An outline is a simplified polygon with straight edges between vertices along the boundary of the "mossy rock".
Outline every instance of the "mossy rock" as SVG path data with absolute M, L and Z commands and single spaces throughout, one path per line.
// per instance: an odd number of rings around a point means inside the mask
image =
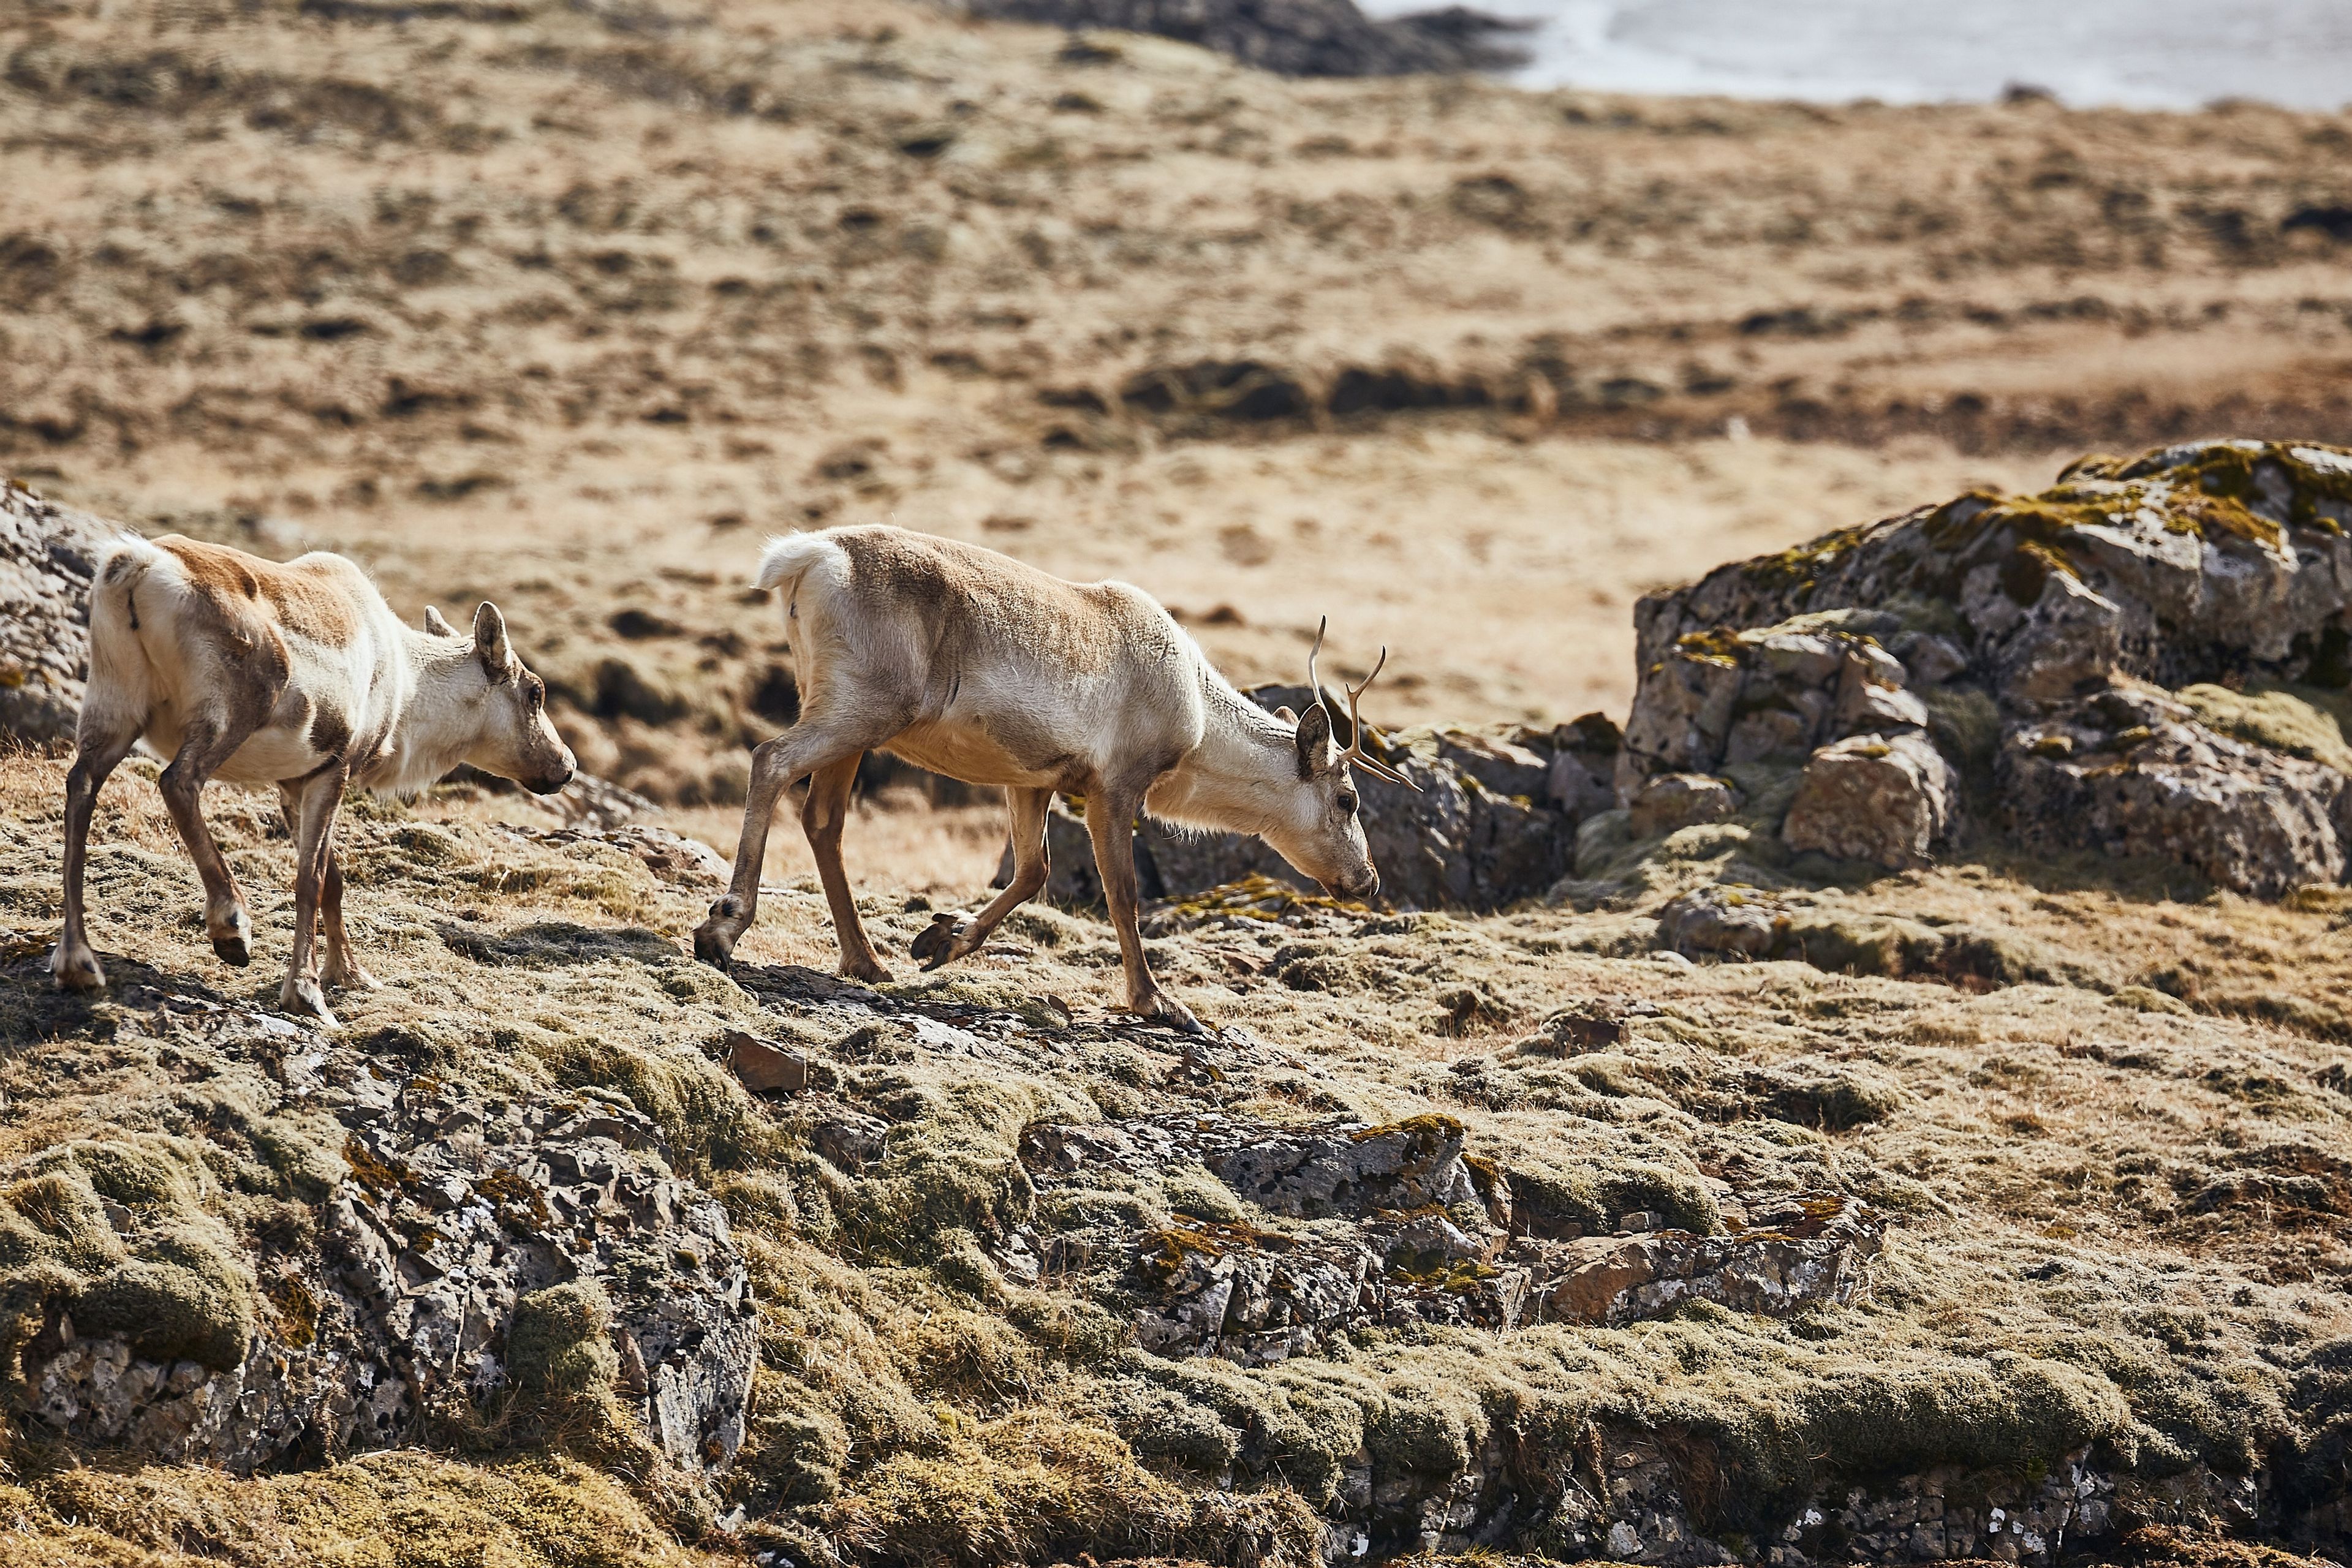
M 71 1309 L 79 1333 L 122 1336 L 141 1358 L 167 1364 L 185 1358 L 218 1371 L 235 1367 L 243 1361 L 256 1324 L 256 1292 L 249 1269 L 200 1235 L 182 1234 L 165 1237 L 142 1246 L 141 1253 L 97 1278 L 76 1297 Z
M 2352 746 L 2346 742 L 2338 713 L 2318 705 L 2329 696 L 2292 687 L 2258 688 L 2241 692 L 2208 683 L 2183 686 L 2177 695 L 2208 727 L 2231 737 L 2325 764 L 2352 775 Z M 2341 694 L 2329 694 L 2340 704 Z
M 619 1371 L 618 1355 L 609 1339 L 614 1307 L 603 1286 L 592 1279 L 579 1279 L 526 1294 L 518 1300 L 507 1339 L 505 1363 L 509 1378 L 524 1396 L 551 1405 L 591 1397 L 611 1387 Z
M 2106 1005 L 2118 1010 L 2179 1016 L 2193 1016 L 2194 1009 L 2179 999 L 2147 986 L 2133 985 L 2121 988 L 2108 998 Z

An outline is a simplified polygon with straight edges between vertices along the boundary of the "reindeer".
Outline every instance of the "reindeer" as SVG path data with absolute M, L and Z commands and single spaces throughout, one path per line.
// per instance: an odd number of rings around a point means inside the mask
M 111 771 L 140 740 L 170 760 L 158 783 L 173 824 L 205 884 L 206 929 L 217 956 L 237 968 L 251 961 L 251 923 L 240 891 L 200 811 L 201 790 L 209 779 L 276 785 L 296 852 L 294 943 L 280 996 L 281 1006 L 336 1024 L 320 987 L 373 988 L 376 981 L 352 957 L 341 915 L 343 879 L 331 845 L 334 820 L 348 784 L 387 795 L 415 792 L 464 761 L 546 795 L 564 787 L 575 762 L 544 711 L 544 684 L 515 657 L 499 609 L 482 602 L 467 638 L 428 607 L 422 633 L 404 627 L 359 566 L 333 553 L 313 552 L 284 564 L 173 535 L 151 542 L 127 537 L 108 553 L 96 572 L 90 601 L 90 669 L 67 789 L 64 929 L 50 967 L 60 988 L 95 991 L 106 977 L 85 936 L 83 886 L 88 835 L 96 795 Z M 314 974 L 314 925 L 323 913 L 327 950 L 324 969 Z
M 854 526 L 779 538 L 765 549 L 756 585 L 780 591 L 802 710 L 793 727 L 758 747 L 730 889 L 694 934 L 697 957 L 723 968 L 756 915 L 767 834 L 779 797 L 801 777 L 810 780 L 801 814 L 840 942 L 842 975 L 872 983 L 890 977 L 863 931 L 839 855 L 844 819 L 862 753 L 881 748 L 939 774 L 1006 791 L 1014 870 L 1009 886 L 975 915 L 940 915 L 911 946 L 927 971 L 979 949 L 1003 918 L 1047 883 L 1046 816 L 1055 790 L 1084 796 L 1087 828 L 1122 957 L 1128 1009 L 1199 1033 L 1202 1026 L 1152 978 L 1139 937 L 1131 833 L 1139 810 L 1176 825 L 1255 833 L 1336 896 L 1370 897 L 1380 883 L 1360 821 L 1351 766 L 1412 789 L 1410 779 L 1362 751 L 1357 704 L 1381 666 L 1348 692 L 1352 739 L 1341 750 L 1314 670 L 1322 631 L 1307 661 L 1317 701 L 1301 716 L 1262 710 L 1234 690 L 1162 606 L 1123 582 L 1070 583 L 989 549 L 882 526 Z

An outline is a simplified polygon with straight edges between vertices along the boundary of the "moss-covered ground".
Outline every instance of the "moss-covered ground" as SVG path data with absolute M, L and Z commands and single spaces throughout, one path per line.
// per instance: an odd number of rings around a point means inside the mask
M 1244 1534 L 1294 1560 L 1360 1448 L 1387 1473 L 1445 1474 L 1497 1437 L 1564 1454 L 1595 1426 L 1677 1433 L 1727 1479 L 1717 1526 L 1728 1530 L 1822 1484 L 1945 1463 L 2027 1469 L 2086 1446 L 2124 1469 L 2263 1469 L 2282 1496 L 2325 1486 L 2352 1363 L 2352 1029 L 2334 1002 L 2352 977 L 2346 902 L 2329 894 L 2259 906 L 2140 869 L 1992 863 L 1843 881 L 1834 867 L 1751 864 L 1736 822 L 1623 849 L 1584 898 L 1482 918 L 1306 912 L 1296 921 L 1168 915 L 1150 946 L 1161 975 L 1205 1019 L 1245 1026 L 1294 1065 L 1252 1073 L 1217 1108 L 1276 1123 L 1446 1115 L 1547 1226 L 1591 1231 L 1636 1208 L 1706 1231 L 1738 1197 L 1824 1186 L 1860 1195 L 1895 1221 L 1864 1300 L 1773 1322 L 1702 1306 L 1635 1327 L 1377 1332 L 1267 1369 L 1147 1355 L 1082 1268 L 1030 1288 L 1005 1279 L 975 1239 L 994 1225 L 1276 1226 L 1195 1166 L 1034 1193 L 1016 1163 L 1024 1127 L 1129 1115 L 1185 1071 L 1181 1042 L 1110 1017 L 1117 952 L 1106 925 L 1050 908 L 1024 914 L 975 961 L 888 990 L 921 1009 L 1015 1013 L 1050 1047 L 1024 1061 L 979 1058 L 903 1030 L 832 1038 L 798 967 L 830 970 L 830 931 L 813 889 L 773 894 L 731 979 L 693 964 L 685 941 L 708 890 L 662 882 L 619 846 L 524 832 L 457 796 L 354 810 L 344 827 L 353 935 L 386 988 L 343 1001 L 346 1030 L 448 1077 L 623 1094 L 659 1122 L 683 1166 L 726 1201 L 753 1267 L 765 1327 L 750 1443 L 714 1496 L 692 1500 L 562 1435 L 351 1458 L 252 1480 L 58 1447 L 21 1425 L 5 1447 L 0 1522 L 44 1563 L 716 1563 L 766 1546 L 908 1563 L 1224 1553 Z M 166 992 L 268 1006 L 287 936 L 289 849 L 262 800 L 217 790 L 212 817 L 255 906 L 260 957 L 242 974 L 214 960 L 146 764 L 129 764 L 102 798 L 92 866 L 93 934 L 123 997 L 83 1002 L 49 992 L 42 961 L 57 920 L 61 764 L 25 757 L 1 762 L 0 970 L 0 1280 L 40 1268 L 142 1281 L 195 1334 L 292 1328 L 300 1305 L 256 1289 L 247 1260 L 303 1245 L 302 1216 L 344 1157 L 320 1130 L 277 1108 L 259 1067 L 169 1041 L 141 998 Z M 1745 877 L 1768 881 L 1865 955 L 1885 925 L 1998 934 L 2009 956 L 1950 983 L 1780 963 L 1695 967 L 1646 955 L 1646 913 L 1681 886 Z M 879 1155 L 856 1170 L 821 1157 L 801 1103 L 748 1096 L 719 1063 L 730 1028 L 798 1041 L 827 1095 L 889 1124 Z M 864 907 L 887 952 L 929 923 L 924 902 L 869 887 Z M 1612 1044 L 1551 1019 L 1599 1009 L 1628 1020 Z M 541 1381 L 593 1380 L 593 1358 L 568 1349 Z M 103 1205 L 140 1210 L 137 1245 L 117 1240 Z M 538 1302 L 550 1324 L 594 1302 Z

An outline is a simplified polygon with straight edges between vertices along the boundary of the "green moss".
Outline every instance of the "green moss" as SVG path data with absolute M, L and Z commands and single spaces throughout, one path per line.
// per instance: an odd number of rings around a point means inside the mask
M 186 1358 L 220 1371 L 241 1363 L 256 1323 L 256 1292 L 249 1269 L 210 1239 L 198 1233 L 182 1232 L 146 1241 L 138 1255 L 97 1278 L 77 1296 L 71 1307 L 79 1332 L 122 1336 L 142 1358 L 166 1363 Z
M 2328 765 L 2342 772 L 2352 773 L 2352 745 L 2347 744 L 2338 716 L 2284 686 L 2237 693 L 2217 685 L 2200 684 L 2183 688 L 2177 694 L 2209 727 L 2231 737 Z M 2308 695 L 2328 700 L 2315 690 Z
M 1852 1063 L 1836 1063 L 1813 1071 L 1785 1071 L 1766 1076 L 1760 1087 L 1772 1115 L 1804 1125 L 1831 1131 L 1845 1131 L 1883 1121 L 1905 1105 L 1908 1098 L 1893 1080 L 1883 1072 Z
M 1802 544 L 1749 563 L 1748 571 L 1766 582 L 1801 591 L 1809 589 L 1822 573 L 1859 545 L 1870 530 L 1859 526 L 1835 530 Z
M 1161 1175 L 1161 1186 L 1170 1209 L 1227 1224 L 1243 1222 L 1247 1209 L 1221 1178 L 1196 1163 L 1172 1166 Z
M 507 1337 L 505 1363 L 509 1378 L 527 1397 L 551 1405 L 593 1396 L 610 1388 L 619 1370 L 618 1355 L 609 1340 L 614 1308 L 603 1287 L 593 1279 L 579 1279 L 526 1294 L 518 1300 Z
M 2194 1010 L 2179 999 L 2147 987 L 2135 985 L 2121 988 L 2107 998 L 2107 1005 L 2121 1010 L 2190 1017 Z
M 1240 1450 L 1240 1435 L 1210 1409 L 1171 1390 L 1131 1379 L 1101 1385 L 1094 1396 L 1095 1407 L 1112 1422 L 1139 1454 L 1208 1477 L 1220 1476 L 1233 1465 Z

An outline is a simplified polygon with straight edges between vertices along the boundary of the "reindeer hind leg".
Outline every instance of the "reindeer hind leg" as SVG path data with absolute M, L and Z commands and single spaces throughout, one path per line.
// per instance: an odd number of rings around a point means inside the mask
M 239 887 L 201 811 L 201 791 L 213 774 L 236 752 L 252 732 L 252 725 L 240 727 L 216 723 L 192 725 L 173 761 L 165 769 L 158 784 L 173 822 L 198 871 L 206 894 L 205 925 L 216 955 L 233 967 L 243 967 L 250 963 L 252 924 Z
M 1012 789 L 1007 790 L 1013 865 L 1011 882 L 974 917 L 941 913 L 914 941 L 911 951 L 928 972 L 980 949 L 996 928 L 1011 912 L 1043 890 L 1051 873 L 1045 827 L 1053 791 L 1043 789 Z
M 108 778 L 138 741 L 140 725 L 127 717 L 110 714 L 99 704 L 87 703 L 78 738 L 77 757 L 68 772 L 63 859 L 64 903 L 63 928 L 51 962 L 52 976 L 58 988 L 91 992 L 105 987 L 105 974 L 86 936 L 84 887 L 88 841 L 96 800 Z

